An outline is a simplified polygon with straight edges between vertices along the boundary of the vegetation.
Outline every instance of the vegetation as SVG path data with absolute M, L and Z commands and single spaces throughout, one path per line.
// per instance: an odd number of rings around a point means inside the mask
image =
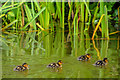
M 1 2 L 2 7 L 0 9 L 1 15 L 0 13 L 0 18 L 2 18 L 2 26 L 1 28 L 2 34 L 0 34 L 0 39 L 2 42 L 2 49 L 5 50 L 10 50 L 12 56 L 15 51 L 12 50 L 15 48 L 16 52 L 20 52 L 18 54 L 22 53 L 27 50 L 28 51 L 30 51 L 31 55 L 36 54 L 41 54 L 47 56 L 49 56 L 54 53 L 58 55 L 63 56 L 65 55 L 65 48 L 66 43 L 70 42 L 71 43 L 72 51 L 73 49 L 72 54 L 73 56 L 77 56 L 79 54 L 83 53 L 90 48 L 90 40 L 103 39 L 108 39 L 106 40 L 113 38 L 112 34 L 113 35 L 117 35 L 114 37 L 120 39 L 118 36 L 120 32 L 120 28 L 119 27 L 120 23 L 118 23 L 120 20 L 120 11 L 119 13 L 120 7 L 118 6 L 115 8 L 114 6 L 120 2 L 89 2 L 89 0 L 88 1 L 88 2 L 52 2 L 36 2 L 36 0 L 31 0 L 31 2 Z M 110 22 L 114 21 L 114 23 Z M 80 52 L 81 50 L 81 53 L 77 53 Z M 83 41 L 86 40 L 86 42 Z

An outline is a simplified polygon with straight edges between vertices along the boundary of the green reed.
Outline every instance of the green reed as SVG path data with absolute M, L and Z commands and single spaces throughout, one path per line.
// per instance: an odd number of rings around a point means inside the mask
M 80 44 L 79 42 L 80 46 L 80 52 L 82 52 L 78 54 L 84 54 L 85 53 L 84 42 L 84 7 L 85 9 L 84 4 L 85 3 L 81 2 L 81 17 L 80 21 L 81 19 L 80 28 L 80 33 L 81 31 L 80 38 Z
M 103 19 L 101 23 L 102 31 L 102 37 L 108 38 L 109 40 L 108 29 L 108 21 L 107 8 L 103 1 L 105 0 L 100 0 L 100 12 L 101 16 L 103 14 L 105 14 L 105 18 L 104 16 Z
M 72 25 L 74 24 L 73 29 L 74 27 L 74 31 L 73 42 L 73 51 L 72 55 L 78 56 L 77 55 L 77 49 L 78 43 L 77 45 L 78 39 L 77 41 L 78 37 L 78 24 L 77 20 L 78 22 L 78 17 L 77 17 L 79 10 L 79 3 L 78 2 L 74 3 L 76 4 L 76 12 L 73 20 Z
M 100 0 L 100 15 L 102 16 L 104 13 L 104 4 L 103 0 Z M 104 37 L 104 27 L 105 23 L 104 22 L 104 17 L 101 22 L 102 32 L 102 37 Z
M 98 2 L 96 7 L 92 21 L 92 26 L 95 30 L 95 20 L 100 6 L 100 3 Z M 98 36 L 99 35 L 95 34 L 96 38 L 98 38 Z M 97 21 L 97 20 L 96 19 L 96 21 Z
M 72 10 L 73 9 L 73 2 L 71 2 L 69 3 L 69 7 L 70 9 L 69 9 L 69 13 L 68 13 L 68 27 L 69 27 L 69 32 L 68 35 L 70 35 L 68 36 L 69 40 L 66 41 L 68 41 L 71 42 L 71 47 L 73 46 L 73 36 L 72 36 L 71 23 L 70 23 L 70 20 L 71 20 Z M 70 38 L 69 38 L 70 37 Z
M 64 0 L 61 1 L 63 1 L 62 4 L 62 58 L 64 55 Z
M 108 46 L 109 40 L 102 40 L 101 43 L 101 52 L 102 60 L 103 58 L 108 56 Z
M 74 53 L 76 57 L 78 53 L 78 16 L 76 19 L 75 32 L 76 32 L 75 35 L 75 53 Z
M 104 8 L 105 16 L 105 26 L 104 26 L 106 31 L 105 32 L 105 36 L 108 40 L 109 39 L 109 35 L 108 26 L 108 17 L 107 8 L 105 4 Z
M 12 42 L 19 44 L 20 48 L 20 49 L 24 48 L 31 52 L 31 56 L 32 55 L 36 52 L 37 54 L 41 53 L 46 56 L 49 56 L 53 54 L 53 53 L 61 56 L 65 56 L 64 48 L 65 44 L 65 29 L 68 27 L 69 32 L 68 33 L 70 36 L 70 40 L 66 42 L 71 42 L 71 46 L 73 51 L 72 54 L 74 56 L 78 56 L 78 54 L 84 54 L 85 52 L 85 46 L 87 50 L 88 49 L 90 48 L 90 35 L 89 37 L 91 31 L 88 31 L 91 29 L 90 25 L 91 21 L 93 26 L 93 23 L 95 27 L 95 25 L 94 23 L 97 18 L 97 16 L 99 9 L 99 5 L 98 7 L 99 1 L 96 7 L 95 12 L 92 14 L 90 8 L 91 7 L 89 2 L 85 2 L 85 0 L 82 2 L 37 2 L 37 0 L 30 0 L 32 1 L 28 3 L 26 2 L 19 2 L 21 3 L 13 2 L 9 3 L 8 1 L 4 3 L 0 10 L 2 10 L 2 14 L 0 16 L 2 18 L 4 27 L 2 27 L 3 33 L 2 39 L 5 38 L 6 40 L 9 38 L 5 36 L 6 35 L 10 36 L 8 37 L 13 37 L 9 39 L 11 39 L 11 45 L 13 45 Z M 105 6 L 103 2 L 100 2 L 100 15 L 106 14 L 105 15 L 105 16 L 101 23 L 102 31 L 102 37 L 106 37 L 109 38 L 108 23 L 108 19 L 107 6 Z M 64 13 L 66 13 L 65 6 L 67 3 L 69 6 L 68 11 L 69 11 L 67 15 Z M 65 24 L 65 16 L 68 16 L 68 24 Z M 91 16 L 91 15 L 94 15 L 93 19 Z M 86 39 L 86 42 L 84 42 L 84 39 Z M 6 44 L 10 44 L 7 42 L 6 42 Z M 12 40 L 12 38 L 14 38 L 14 40 Z M 78 52 L 83 51 L 80 53 Z M 91 17 L 92 18 L 92 22 L 91 19 Z M 94 29 L 96 28 L 94 27 L 93 27 Z M 86 45 L 86 46 L 83 45 L 87 44 Z M 13 53 L 13 51 L 10 52 Z M 90 0 L 86 0 L 88 1 Z
M 94 14 L 92 21 L 92 26 L 95 30 L 95 25 L 94 25 L 97 14 L 100 6 L 100 3 L 98 1 Z
M 91 14 L 89 9 L 89 0 L 87 0 L 88 2 L 85 2 L 84 0 L 85 7 L 86 5 L 85 14 L 85 28 L 84 33 L 86 37 L 86 49 L 89 49 L 90 47 L 90 37 L 88 32 L 89 30 L 91 17 Z M 88 15 L 89 15 L 89 16 L 88 17 Z M 88 18 L 89 18 L 89 19 L 88 20 Z

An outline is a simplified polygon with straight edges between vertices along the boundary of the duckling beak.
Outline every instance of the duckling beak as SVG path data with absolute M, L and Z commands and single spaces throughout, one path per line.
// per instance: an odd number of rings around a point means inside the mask
M 91 56 L 89 55 L 86 56 L 89 58 L 91 58 Z
M 60 65 L 64 63 L 60 62 L 59 62 Z
M 107 60 L 105 60 L 105 62 L 110 62 Z

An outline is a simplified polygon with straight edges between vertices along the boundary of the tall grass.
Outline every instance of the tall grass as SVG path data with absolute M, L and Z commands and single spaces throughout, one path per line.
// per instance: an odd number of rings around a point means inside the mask
M 89 33 L 92 28 L 90 25 L 92 21 L 92 25 L 94 24 L 94 28 L 93 26 L 94 31 L 92 39 L 93 39 L 98 36 L 95 36 L 96 33 L 98 28 L 100 28 L 100 24 L 101 24 L 102 30 L 102 37 L 105 37 L 109 39 L 108 22 L 108 13 L 107 6 L 102 2 L 100 2 L 100 12 L 98 12 L 99 10 L 99 1 L 96 7 L 95 12 L 94 14 L 91 13 L 89 0 L 86 0 L 89 2 L 85 2 L 85 0 L 82 2 L 38 2 L 35 0 L 31 0 L 31 2 L 19 2 L 21 3 L 13 2 L 13 0 L 10 4 L 8 1 L 4 3 L 0 9 L 0 12 L 2 9 L 2 14 L 0 14 L 0 19 L 1 17 L 3 21 L 2 26 L 3 35 L 0 35 L 2 40 L 5 38 L 6 41 L 2 41 L 7 47 L 10 42 L 7 42 L 9 37 L 10 40 L 11 38 L 11 43 L 12 47 L 11 48 L 13 47 L 14 42 L 18 44 L 19 44 L 19 49 L 23 49 L 23 48 L 29 51 L 30 51 L 31 55 L 34 55 L 35 51 L 38 54 L 43 54 L 41 55 L 49 56 L 53 54 L 54 53 L 61 56 L 65 56 L 65 52 L 64 48 L 65 44 L 65 38 L 66 34 L 65 33 L 66 29 L 68 29 L 68 34 L 70 35 L 70 39 L 72 50 L 73 50 L 72 53 L 73 56 L 77 56 L 85 53 L 85 48 L 86 50 L 90 48 L 90 33 Z M 96 28 L 94 23 L 97 17 L 96 17 L 98 13 L 103 17 L 101 18 L 100 18 L 98 23 L 96 26 Z M 88 39 L 85 43 L 84 39 Z M 66 5 L 70 5 L 67 7 L 66 9 Z M 64 13 L 69 13 L 67 15 Z M 68 17 L 66 21 L 66 16 Z M 13 53 L 12 49 L 11 52 L 12 53 Z M 64 23 L 69 22 L 66 24 Z M 94 15 L 94 17 L 91 16 Z M 68 12 L 67 11 L 68 8 Z M 81 54 L 80 52 L 81 50 Z

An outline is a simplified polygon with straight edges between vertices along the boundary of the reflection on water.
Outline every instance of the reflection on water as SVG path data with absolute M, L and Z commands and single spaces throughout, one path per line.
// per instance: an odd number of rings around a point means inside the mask
M 5 53 L 8 51 L 2 51 L 3 56 L 2 59 L 2 68 L 3 72 L 2 77 L 5 78 L 118 78 L 119 76 L 119 69 L 120 71 L 119 62 L 120 58 L 119 58 L 118 54 L 120 50 L 117 50 L 117 41 L 113 40 L 115 41 L 109 41 L 109 43 L 108 43 L 105 41 L 102 42 L 101 40 L 99 43 L 100 44 L 95 46 L 97 47 L 100 52 L 101 46 L 105 46 L 102 49 L 106 50 L 105 51 L 101 51 L 98 57 L 98 54 L 95 48 L 94 47 L 94 46 L 90 46 L 92 47 L 87 51 L 88 54 L 89 52 L 92 56 L 91 60 L 87 62 L 77 61 L 77 57 L 81 55 L 73 56 L 71 56 L 70 53 L 63 57 L 60 57 L 60 55 L 55 55 L 55 50 L 53 54 L 53 55 L 46 57 L 40 54 L 30 55 L 29 53 L 31 52 L 27 51 L 23 53 L 13 55 L 7 56 L 9 55 Z M 109 61 L 109 64 L 107 66 L 103 67 L 96 67 L 92 65 L 95 61 L 99 59 L 99 57 L 100 56 L 102 60 L 102 58 L 107 57 Z M 13 70 L 16 65 L 19 65 L 25 62 L 28 63 L 30 69 L 26 71 L 21 72 L 17 72 L 13 71 Z M 63 61 L 62 68 L 56 69 L 51 69 L 46 67 L 49 63 L 54 62 L 56 62 L 61 59 Z M 70 47 L 66 47 L 64 48 L 69 50 Z M 78 53 L 82 54 L 86 54 L 84 53 L 78 52 Z M 105 52 L 104 56 L 101 52 Z M 58 54 L 61 54 L 61 52 L 58 52 Z M 103 45 L 107 44 L 107 46 L 106 46 Z M 57 49 L 56 46 L 55 48 Z

